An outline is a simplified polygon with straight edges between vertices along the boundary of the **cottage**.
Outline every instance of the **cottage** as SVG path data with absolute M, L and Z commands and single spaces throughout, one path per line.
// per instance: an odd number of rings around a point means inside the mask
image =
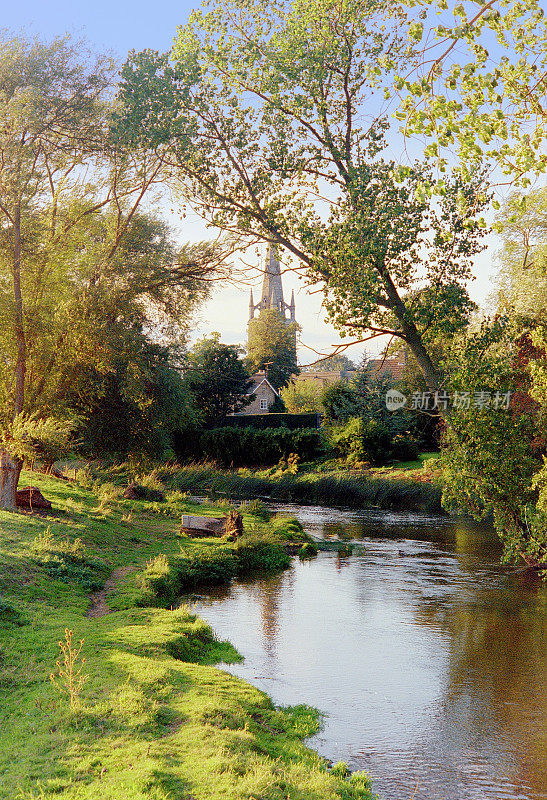
M 254 398 L 244 409 L 234 416 L 261 414 L 267 414 L 279 394 L 269 381 L 265 371 L 259 371 L 251 377 L 252 384 L 248 392 L 248 396 L 254 395 Z

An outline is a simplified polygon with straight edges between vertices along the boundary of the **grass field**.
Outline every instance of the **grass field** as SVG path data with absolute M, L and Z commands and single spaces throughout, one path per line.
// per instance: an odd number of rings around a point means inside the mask
M 333 770 L 301 741 L 321 724 L 318 713 L 306 707 L 275 709 L 266 695 L 215 667 L 214 663 L 240 659 L 230 644 L 216 641 L 210 629 L 187 608 L 136 607 L 135 603 L 154 602 L 162 597 L 148 595 L 147 572 L 157 564 L 179 565 L 182 557 L 201 563 L 203 551 L 211 561 L 234 552 L 234 543 L 180 538 L 180 516 L 197 508 L 179 493 L 169 494 L 164 504 L 121 500 L 114 484 L 85 489 L 76 484 L 24 473 L 22 484 L 38 485 L 56 509 L 46 517 L 0 512 L 0 680 L 2 724 L 0 730 L 0 797 L 12 799 L 191 800 L 365 800 L 371 797 L 368 779 L 361 774 L 348 775 L 342 764 Z M 51 680 L 67 629 L 73 631 L 74 642 L 84 641 L 75 665 L 86 678 L 72 710 L 58 675 L 56 685 Z M 256 515 L 245 514 L 246 548 L 268 554 L 288 537 L 285 524 L 271 525 Z M 239 553 L 234 563 L 254 568 L 261 558 L 247 563 Z M 199 508 L 199 514 L 222 511 L 211 505 Z

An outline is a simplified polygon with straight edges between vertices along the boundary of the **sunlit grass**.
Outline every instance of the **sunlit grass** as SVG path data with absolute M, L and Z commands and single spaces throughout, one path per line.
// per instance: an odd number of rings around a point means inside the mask
M 366 782 L 360 779 L 331 775 L 324 761 L 302 744 L 302 738 L 318 730 L 319 716 L 312 708 L 276 709 L 263 693 L 213 666 L 218 661 L 231 662 L 240 657 L 229 643 L 217 642 L 210 628 L 188 609 L 134 608 L 130 601 L 137 593 L 136 577 L 149 563 L 166 564 L 181 552 L 180 513 L 215 513 L 215 506 L 197 506 L 179 492 L 162 505 L 123 500 L 108 487 L 101 498 L 78 484 L 34 475 L 23 475 L 23 483 L 37 485 L 55 506 L 49 516 L 0 513 L 0 686 L 3 722 L 0 728 L 0 797 L 8 799 L 121 800 L 236 800 L 256 798 L 267 800 L 334 800 L 338 798 L 370 798 Z M 75 641 L 81 641 L 87 679 L 79 694 L 77 710 L 71 711 L 69 701 L 50 681 L 66 629 L 71 630 Z M 96 619 L 85 616 L 90 604 L 84 564 L 100 563 L 104 580 L 115 568 L 126 572 L 106 598 L 110 608 L 126 607 Z M 246 515 L 245 522 L 263 530 L 264 520 Z M 52 576 L 51 560 L 68 565 Z

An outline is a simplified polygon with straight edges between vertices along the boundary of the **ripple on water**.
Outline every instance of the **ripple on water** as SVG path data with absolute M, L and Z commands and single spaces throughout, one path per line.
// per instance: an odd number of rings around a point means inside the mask
M 498 564 L 499 548 L 483 526 L 431 515 L 373 511 L 359 512 L 290 507 L 311 534 L 320 538 L 358 538 L 361 554 L 348 557 L 326 551 L 310 562 L 294 561 L 290 570 L 270 578 L 240 582 L 209 593 L 198 602 L 197 611 L 210 622 L 219 638 L 228 638 L 245 657 L 245 662 L 227 668 L 269 693 L 277 704 L 310 703 L 326 713 L 324 729 L 310 741 L 324 756 L 370 772 L 381 800 L 496 800 L 546 800 L 547 776 L 545 737 L 545 696 L 540 692 L 545 676 L 545 590 L 523 583 Z

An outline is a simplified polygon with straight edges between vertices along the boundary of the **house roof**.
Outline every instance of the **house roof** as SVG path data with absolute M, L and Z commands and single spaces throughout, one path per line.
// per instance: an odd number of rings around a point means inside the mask
M 375 377 L 383 376 L 389 373 L 394 379 L 399 380 L 403 378 L 406 366 L 404 360 L 393 358 L 391 359 L 373 359 L 368 361 L 366 365 L 367 371 L 373 373 Z
M 270 387 L 270 388 L 277 397 L 279 394 L 263 373 L 258 373 L 250 377 L 253 382 L 253 384 L 250 389 L 246 394 L 249 395 L 255 394 L 262 385 L 265 384 Z

